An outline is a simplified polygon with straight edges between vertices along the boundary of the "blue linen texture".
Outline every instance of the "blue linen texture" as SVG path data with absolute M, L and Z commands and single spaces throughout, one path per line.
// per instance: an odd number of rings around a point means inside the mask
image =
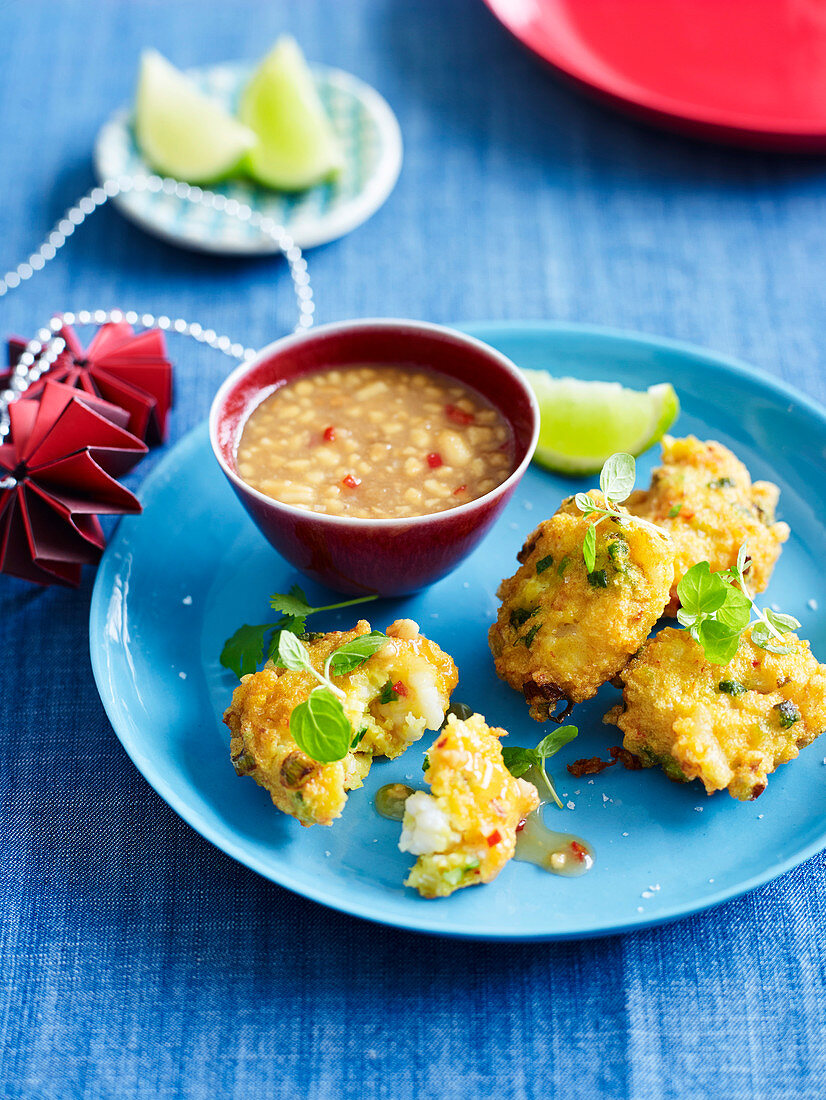
M 86 638 L 92 571 L 79 591 L 37 589 L 0 576 L 2 760 L 0 767 L 1 927 L 0 1096 L 8 1098 L 348 1098 L 524 1100 L 549 1096 L 646 1100 L 680 1097 L 815 1098 L 826 1092 L 826 1000 L 822 943 L 826 889 L 822 856 L 739 901 L 668 927 L 604 940 L 533 946 L 442 941 L 373 926 L 293 896 L 235 863 L 197 836 L 150 790 L 114 739 L 91 679 Z M 737 355 L 825 400 L 823 266 L 826 249 L 826 185 L 822 160 L 723 150 L 639 127 L 569 92 L 517 46 L 479 0 L 316 0 L 205 4 L 197 0 L 31 0 L 0 5 L 0 34 L 6 45 L 0 75 L 0 236 L 4 266 L 26 257 L 60 213 L 92 184 L 90 151 L 97 128 L 114 106 L 130 98 L 139 49 L 152 44 L 183 66 L 256 56 L 284 29 L 296 35 L 310 57 L 354 72 L 382 91 L 398 114 L 406 144 L 405 166 L 395 193 L 369 224 L 308 257 L 321 321 L 370 315 L 409 316 L 432 320 L 553 319 L 593 322 L 687 339 Z M 282 261 L 220 259 L 178 251 L 150 238 L 107 209 L 91 218 L 52 265 L 0 303 L 3 333 L 31 334 L 57 309 L 120 307 L 182 315 L 258 347 L 292 326 L 295 305 Z M 178 382 L 171 440 L 202 420 L 229 361 L 210 349 L 171 337 Z M 153 454 L 128 479 L 134 488 L 153 465 Z

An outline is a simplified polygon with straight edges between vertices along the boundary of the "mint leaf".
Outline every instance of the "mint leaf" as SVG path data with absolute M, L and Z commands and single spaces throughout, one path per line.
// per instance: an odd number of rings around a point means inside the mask
M 239 679 L 246 674 L 254 672 L 264 658 L 264 638 L 267 632 L 272 629 L 272 624 L 256 625 L 244 624 L 225 642 L 219 659 L 221 665 L 233 671 Z
M 535 751 L 514 745 L 513 747 L 503 747 L 502 754 L 504 764 L 515 778 L 521 777 L 534 765 L 539 763 L 540 759 Z
M 765 609 L 764 615 L 775 628 L 782 633 L 792 632 L 800 627 L 800 622 L 791 616 L 775 612 L 770 609 Z
M 635 460 L 629 453 L 621 452 L 610 456 L 603 465 L 600 477 L 600 487 L 606 499 L 613 503 L 619 503 L 627 499 L 633 489 L 635 481 Z
M 343 759 L 349 750 L 353 733 L 352 727 L 338 698 L 326 688 L 320 687 L 313 690 L 307 700 L 294 708 L 289 719 L 290 731 L 299 748 L 315 761 L 325 764 Z
M 596 563 L 596 534 L 595 527 L 592 523 L 587 530 L 583 542 L 583 558 L 586 566 L 586 570 L 589 574 L 594 571 Z
M 549 758 L 578 736 L 578 729 L 575 725 L 558 727 L 540 741 L 535 750 L 538 758 L 542 760 Z
M 729 586 L 725 601 L 717 611 L 715 619 L 739 634 L 748 624 L 751 618 L 752 604 L 748 597 L 738 588 Z
M 687 570 L 677 587 L 677 593 L 682 607 L 690 614 L 710 614 L 716 611 L 726 602 L 727 594 L 731 589 L 719 575 L 711 573 L 709 561 L 704 561 L 695 564 Z
M 703 620 L 697 627 L 692 628 L 692 633 L 703 647 L 706 657 L 711 663 L 723 665 L 730 663 L 737 651 L 741 632 L 737 630 L 732 631 L 728 626 L 711 618 Z
M 305 646 L 296 635 L 288 631 L 281 631 L 278 640 L 276 663 L 292 671 L 308 671 L 315 675 L 315 671 L 310 660 L 309 654 Z
M 387 640 L 386 635 L 378 631 L 372 631 L 371 633 L 357 637 L 338 648 L 331 656 L 328 663 L 329 673 L 336 675 L 344 675 L 356 669 L 384 646 Z
M 597 506 L 596 501 L 586 493 L 577 493 L 575 496 L 575 503 L 578 509 L 587 515 L 596 510 Z

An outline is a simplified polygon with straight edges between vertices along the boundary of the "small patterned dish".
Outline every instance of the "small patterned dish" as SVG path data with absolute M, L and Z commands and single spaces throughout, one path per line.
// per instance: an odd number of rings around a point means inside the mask
M 389 105 L 374 89 L 344 71 L 313 65 L 318 90 L 344 151 L 345 166 L 335 180 L 299 193 L 278 193 L 244 179 L 232 179 L 209 189 L 252 207 L 285 228 L 299 247 L 308 248 L 337 239 L 366 221 L 384 202 L 396 183 L 402 164 L 402 143 L 399 125 Z M 201 206 L 193 206 L 172 195 L 144 190 L 124 193 L 112 199 L 126 216 L 149 232 L 169 242 L 202 251 L 227 254 L 265 254 L 279 251 L 272 238 L 248 223 Z M 95 142 L 94 165 L 99 180 L 144 176 L 152 173 L 135 140 L 129 108 L 118 109 L 102 127 Z M 202 90 L 234 108 L 253 67 L 246 63 L 229 63 L 188 72 Z

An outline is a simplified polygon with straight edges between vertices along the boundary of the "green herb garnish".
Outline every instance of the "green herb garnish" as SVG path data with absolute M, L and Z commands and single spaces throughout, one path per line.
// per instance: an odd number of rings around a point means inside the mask
M 537 562 L 536 569 L 536 573 L 539 575 L 552 566 L 554 560 L 552 555 L 548 555 Z
M 518 608 L 513 610 L 510 615 L 509 620 L 511 626 L 515 631 L 530 618 L 538 612 L 538 606 L 533 608 Z
M 521 777 L 534 768 L 537 778 L 543 780 L 552 798 L 561 810 L 562 804 L 545 769 L 544 762 L 577 736 L 579 729 L 575 726 L 561 726 L 550 733 L 533 749 L 514 746 L 503 747 L 502 754 L 505 765 L 515 778 Z
M 570 558 L 567 556 L 565 556 L 560 563 L 557 570 L 557 574 L 560 578 L 564 575 L 565 571 L 570 563 Z
M 574 499 L 576 506 L 586 517 L 595 516 L 599 517 L 589 526 L 583 541 L 583 558 L 588 573 L 592 574 L 596 567 L 596 527 L 605 519 L 610 517 L 622 523 L 628 518 L 618 510 L 620 504 L 627 499 L 633 489 L 635 481 L 635 460 L 629 453 L 621 452 L 609 457 L 604 464 L 600 476 L 600 486 L 605 503 L 601 504 L 587 493 L 577 493 Z M 641 523 L 655 531 L 664 538 L 668 537 L 664 531 L 647 521 L 635 517 L 636 522 Z
M 801 715 L 799 709 L 796 704 L 790 701 L 784 701 L 775 705 L 773 709 L 778 711 L 781 728 L 788 729 L 800 719 Z
M 310 606 L 303 590 L 297 585 L 293 585 L 287 594 L 276 593 L 270 597 L 270 606 L 274 609 L 283 612 L 282 617 L 275 622 L 259 625 L 243 625 L 225 642 L 220 657 L 221 665 L 233 671 L 239 678 L 254 671 L 263 661 L 266 655 L 271 658 L 277 650 L 279 633 L 285 630 L 297 635 L 304 633 L 307 617 L 318 612 L 338 609 L 377 599 L 375 595 L 360 597 L 339 603 L 317 607 Z M 266 645 L 266 636 L 272 631 L 269 646 Z
M 782 644 L 783 634 L 795 630 L 801 624 L 791 616 L 760 609 L 750 596 L 744 575 L 749 566 L 745 543 L 740 547 L 736 565 L 728 570 L 712 574 L 708 561 L 697 563 L 688 570 L 676 587 L 681 606 L 676 618 L 703 648 L 709 662 L 722 665 L 730 662 L 737 652 L 741 635 L 751 621 L 753 612 L 757 617 L 750 636 L 754 644 L 773 653 L 784 654 L 790 652 L 789 647 Z
M 735 680 L 723 680 L 717 685 L 720 692 L 734 696 L 738 696 L 745 693 L 747 690 L 743 684 Z
M 593 587 L 605 589 L 608 585 L 607 574 L 605 570 L 595 570 L 587 574 L 588 583 Z
M 353 750 L 359 745 L 368 731 L 367 727 L 362 727 L 354 736 L 350 744 L 350 749 Z
M 379 704 L 386 704 L 398 700 L 399 695 L 394 689 L 392 681 L 388 679 L 381 689 L 378 698 Z
M 339 698 L 328 688 L 319 687 L 313 690 L 306 701 L 296 706 L 291 713 L 289 721 L 290 732 L 298 745 L 308 756 L 320 763 L 325 764 L 343 759 L 350 748 L 353 731 Z
M 386 636 L 376 632 L 361 636 L 341 646 L 328 657 L 323 672 L 319 672 L 312 664 L 308 650 L 298 636 L 283 629 L 279 635 L 274 660 L 276 664 L 289 670 L 305 672 L 315 677 L 321 686 L 313 690 L 307 700 L 294 708 L 290 716 L 290 731 L 298 746 L 311 758 L 324 764 L 342 759 L 348 751 L 359 743 L 366 730 L 361 730 L 356 736 L 341 702 L 346 694 L 330 679 L 330 675 L 342 675 L 352 671 L 371 657 L 386 642 Z
M 452 702 L 446 712 L 440 729 L 444 729 L 448 722 L 448 720 L 451 715 L 455 716 L 458 721 L 465 721 L 476 712 L 468 705 L 461 702 Z
M 537 624 L 533 626 L 521 640 L 522 640 L 526 648 L 530 648 L 540 628 L 541 624 Z
M 725 488 L 731 488 L 735 486 L 734 480 L 730 477 L 726 476 L 711 480 L 707 483 L 707 487 L 711 489 L 717 490 Z
M 668 513 L 668 518 L 674 518 L 678 516 L 683 506 L 682 502 L 671 507 Z

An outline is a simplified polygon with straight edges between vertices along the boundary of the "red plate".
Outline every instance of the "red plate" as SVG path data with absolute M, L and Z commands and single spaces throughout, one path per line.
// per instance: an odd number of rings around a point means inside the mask
M 764 148 L 807 151 L 826 151 L 826 4 L 821 0 L 484 0 L 497 17 L 522 43 L 586 91 L 648 121 L 705 138 Z

